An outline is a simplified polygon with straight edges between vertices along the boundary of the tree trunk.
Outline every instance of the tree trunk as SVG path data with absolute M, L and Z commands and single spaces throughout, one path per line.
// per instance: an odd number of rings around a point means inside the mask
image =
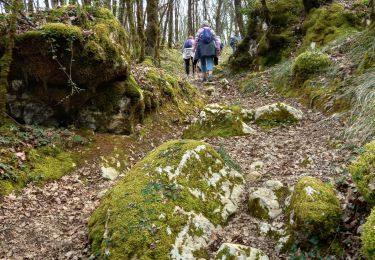
M 192 11 L 193 3 L 192 5 L 192 0 L 188 0 L 188 22 L 187 20 L 188 26 L 187 24 L 188 28 L 188 34 L 190 35 L 194 35 L 193 22 Z
M 27 5 L 28 13 L 33 13 L 34 11 L 34 5 L 33 0 L 28 0 Z
M 208 19 L 207 4 L 207 0 L 203 0 L 203 14 L 204 20 L 207 20 Z
M 140 48 L 139 57 L 139 62 L 143 62 L 145 58 L 145 43 L 146 39 L 144 30 L 143 13 L 143 0 L 136 0 L 137 6 L 136 10 L 137 20 L 137 29 Z
M 179 41 L 179 23 L 178 25 L 179 21 L 179 8 L 180 2 L 177 0 L 176 0 L 175 7 L 175 29 L 174 27 L 175 33 L 175 42 L 178 43 Z
M 166 14 L 164 24 L 165 25 L 161 26 L 162 28 L 162 32 L 161 45 L 163 46 L 165 45 L 167 32 L 170 15 L 169 17 L 169 9 L 167 5 L 166 9 L 166 11 L 164 14 L 164 11 L 162 16 L 164 16 L 165 13 Z
M 8 84 L 8 77 L 12 60 L 13 51 L 16 32 L 17 21 L 18 13 L 21 9 L 22 4 L 20 0 L 15 0 L 11 2 L 8 32 L 8 38 L 4 45 L 4 53 L 0 60 L 0 125 L 4 124 L 6 120 L 7 115 L 6 114 L 6 96 Z
M 133 14 L 133 0 L 126 0 L 126 7 L 127 19 L 129 26 L 130 32 L 129 39 L 130 37 L 130 42 L 129 47 L 132 46 L 135 51 L 136 56 L 138 56 L 138 42 L 135 24 Z
M 221 13 L 223 4 L 223 0 L 218 0 L 217 3 L 218 4 L 215 17 L 215 23 L 216 27 L 215 30 L 217 35 L 221 35 L 222 31 L 222 25 L 221 21 L 222 17 L 221 18 L 222 14 Z
M 118 19 L 123 26 L 125 25 L 124 20 L 125 22 L 125 1 L 127 0 L 121 0 L 121 3 L 120 1 L 119 6 Z
M 370 0 L 370 8 L 371 6 L 370 15 L 371 21 L 374 22 L 375 20 L 375 2 L 374 0 Z
M 238 28 L 240 34 L 243 38 L 245 35 L 245 28 L 243 18 L 243 16 L 241 12 L 242 7 L 241 6 L 241 0 L 234 0 L 234 6 L 235 12 L 236 24 Z
M 117 0 L 113 0 L 112 7 L 112 12 L 115 17 L 117 17 L 117 4 L 118 6 Z
M 158 0 L 148 0 L 147 3 L 146 11 L 147 15 L 147 23 L 146 34 L 147 38 L 145 50 L 146 55 L 150 56 L 154 58 L 158 56 L 158 52 L 157 45 L 160 37 L 159 36 L 159 30 L 158 9 Z
M 168 32 L 168 48 L 172 48 L 173 42 L 173 16 L 174 4 L 173 6 L 174 1 L 173 0 L 169 0 L 169 15 Z

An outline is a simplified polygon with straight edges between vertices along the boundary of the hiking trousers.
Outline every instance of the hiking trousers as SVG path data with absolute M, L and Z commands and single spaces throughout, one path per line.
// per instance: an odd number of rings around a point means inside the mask
M 185 71 L 187 75 L 190 75 L 190 63 L 191 61 L 192 69 L 193 76 L 195 73 L 195 65 L 193 59 L 193 57 L 192 57 L 188 59 L 184 59 L 185 65 Z
M 213 71 L 214 63 L 214 57 L 202 57 L 201 60 L 201 68 L 203 73 L 206 73 L 208 71 Z

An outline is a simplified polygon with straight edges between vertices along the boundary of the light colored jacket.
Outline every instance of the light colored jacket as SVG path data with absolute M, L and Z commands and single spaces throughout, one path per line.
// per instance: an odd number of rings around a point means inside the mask
M 194 54 L 195 54 L 194 50 L 194 46 L 195 42 L 193 39 L 190 39 L 192 42 L 193 47 L 189 48 L 183 48 L 182 52 L 183 58 L 183 59 L 187 59 L 194 58 Z

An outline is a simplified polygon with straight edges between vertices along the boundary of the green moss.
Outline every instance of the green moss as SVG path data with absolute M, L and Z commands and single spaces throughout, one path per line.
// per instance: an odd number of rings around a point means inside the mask
M 75 40 L 75 39 L 82 40 L 83 40 L 83 36 L 81 28 L 77 26 L 64 24 L 62 23 L 46 23 L 41 29 L 42 34 L 47 37 L 51 38 Z
M 136 103 L 143 99 L 143 94 L 141 89 L 135 79 L 131 74 L 125 83 L 125 95 L 131 98 L 132 102 Z
M 373 208 L 370 215 L 367 219 L 365 225 L 364 223 L 363 230 L 361 235 L 362 245 L 362 251 L 364 255 L 367 259 L 374 259 L 375 255 L 375 208 Z
M 227 217 L 222 215 L 224 205 L 220 200 L 221 186 L 227 181 L 231 182 L 230 189 L 237 185 L 243 185 L 243 180 L 239 175 L 231 173 L 226 177 L 222 177 L 215 186 L 210 186 L 207 181 L 214 172 L 224 171 L 223 161 L 210 145 L 200 142 L 188 140 L 184 141 L 171 141 L 162 145 L 137 164 L 133 168 L 107 195 L 93 214 L 89 222 L 90 236 L 93 253 L 99 257 L 107 257 L 113 259 L 130 259 L 134 257 L 142 259 L 165 259 L 169 257 L 177 236 L 185 227 L 188 234 L 203 234 L 199 227 L 205 220 L 194 225 L 195 218 L 200 214 L 214 225 L 225 224 Z M 201 191 L 203 195 L 192 194 L 192 190 Z M 201 248 L 197 248 L 196 253 L 200 255 Z M 184 245 L 180 244 L 180 250 L 184 250 Z
M 293 86 L 298 87 L 302 86 L 305 81 L 310 77 L 315 74 L 322 71 L 328 67 L 332 63 L 328 55 L 317 51 L 306 51 L 298 56 L 295 60 L 292 66 L 293 80 Z
M 372 142 L 366 145 L 363 153 L 354 160 L 349 167 L 349 172 L 351 173 L 353 180 L 362 196 L 364 197 L 366 201 L 372 205 L 375 205 L 375 141 Z
M 276 103 L 276 104 L 259 108 L 255 113 L 255 123 L 262 127 L 262 128 L 267 129 L 280 126 L 285 126 L 295 124 L 301 119 L 297 117 L 287 109 L 296 109 L 290 107 L 288 108 L 286 104 L 280 103 Z M 296 113 L 303 113 L 297 110 L 296 110 Z
M 328 239 L 332 238 L 339 229 L 342 223 L 342 213 L 339 201 L 336 197 L 333 189 L 318 179 L 311 177 L 303 177 L 298 182 L 295 187 L 292 197 L 290 206 L 291 218 L 290 228 L 295 236 L 295 239 L 301 242 L 303 246 L 308 247 L 308 240 L 314 237 L 318 237 L 319 241 L 323 243 Z
M 201 113 L 200 117 L 197 122 L 189 126 L 183 133 L 183 138 L 188 139 L 202 139 L 206 137 L 213 137 L 217 136 L 224 137 L 238 136 L 245 135 L 243 128 L 243 116 L 241 107 L 235 106 L 230 107 L 228 106 L 216 106 L 208 105 Z
M 61 151 L 59 148 L 51 146 L 47 146 L 37 150 L 35 149 L 29 150 L 28 157 L 31 162 L 32 168 L 31 172 L 28 174 L 28 178 L 32 181 L 40 183 L 44 183 L 48 181 L 57 180 L 75 168 L 74 159 L 73 161 L 71 154 Z
M 312 10 L 308 15 L 302 27 L 304 34 L 305 34 L 302 46 L 302 49 L 307 49 L 310 45 L 310 43 L 315 42 L 317 47 L 322 46 L 344 35 L 355 32 L 361 29 L 361 18 L 357 16 L 357 13 L 345 9 L 343 5 L 336 3 L 316 9 Z

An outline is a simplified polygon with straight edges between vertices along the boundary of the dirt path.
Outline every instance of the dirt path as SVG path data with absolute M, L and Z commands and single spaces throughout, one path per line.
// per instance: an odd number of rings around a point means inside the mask
M 64 176 L 61 180 L 49 183 L 42 187 L 30 184 L 17 195 L 10 195 L 0 199 L 0 260 L 21 259 L 86 259 L 90 258 L 87 223 L 92 212 L 98 204 L 105 191 L 112 187 L 116 182 L 103 179 L 100 172 L 101 166 L 100 156 L 104 156 L 112 152 L 115 146 L 119 149 L 123 149 L 124 153 L 129 155 L 129 169 L 155 147 L 171 139 L 175 139 L 181 135 L 182 126 L 175 125 L 169 126 L 162 122 L 154 122 L 154 127 L 140 140 L 137 136 L 129 137 L 124 136 L 98 135 L 93 147 L 89 151 L 93 156 L 84 165 L 68 175 Z M 159 115 L 161 121 L 163 116 Z
M 342 177 L 343 168 L 352 155 L 350 151 L 340 149 L 342 143 L 339 136 L 345 126 L 334 116 L 328 117 L 319 112 L 308 109 L 295 100 L 281 97 L 277 94 L 270 93 L 266 96 L 251 94 L 245 95 L 232 86 L 229 90 L 223 90 L 216 85 L 216 90 L 210 98 L 214 102 L 243 106 L 243 108 L 252 109 L 277 102 L 284 102 L 302 110 L 305 118 L 295 126 L 276 128 L 269 130 L 265 130 L 255 125 L 249 125 L 256 130 L 255 134 L 245 136 L 226 138 L 207 138 L 205 141 L 217 147 L 222 146 L 239 164 L 245 177 L 251 170 L 251 164 L 256 161 L 263 161 L 262 177 L 257 181 L 247 181 L 247 187 L 258 187 L 268 180 L 278 180 L 289 186 L 293 186 L 298 179 L 303 176 L 313 176 L 328 182 L 334 183 Z M 249 215 L 247 204 L 247 194 L 244 194 L 240 210 L 223 230 L 216 235 L 210 246 L 211 253 L 215 252 L 221 244 L 225 242 L 242 244 L 260 249 L 266 252 L 270 259 L 276 259 L 287 258 L 275 250 L 276 242 L 268 237 L 259 235 L 259 220 Z M 276 219 L 273 224 L 281 225 L 283 219 Z M 338 194 L 343 198 L 345 194 Z M 231 85 L 237 85 L 233 81 Z
M 87 221 L 92 211 L 96 207 L 103 192 L 115 184 L 101 178 L 98 156 L 83 166 L 59 181 L 50 183 L 42 187 L 30 185 L 19 194 L 7 196 L 0 201 L 0 259 L 86 259 L 90 257 L 89 247 L 87 237 Z M 212 138 L 205 140 L 215 146 L 223 145 L 229 153 L 241 166 L 244 174 L 249 172 L 251 163 L 259 159 L 265 164 L 261 181 L 246 184 L 250 186 L 260 186 L 265 180 L 276 179 L 288 184 L 292 184 L 300 177 L 305 175 L 316 176 L 327 181 L 332 181 L 339 175 L 342 164 L 349 158 L 350 154 L 335 148 L 340 144 L 337 137 L 343 126 L 338 120 L 304 108 L 293 100 L 286 100 L 270 93 L 267 97 L 240 94 L 234 87 L 224 91 L 217 87 L 217 91 L 211 97 L 212 102 L 224 102 L 230 104 L 239 104 L 246 108 L 253 108 L 279 101 L 284 101 L 303 110 L 306 118 L 296 126 L 285 128 L 279 128 L 266 131 L 256 127 L 257 131 L 254 135 L 224 139 L 220 138 Z M 239 212 L 230 222 L 228 226 L 213 239 L 211 247 L 212 252 L 217 249 L 221 242 L 233 242 L 251 246 L 264 250 L 273 260 L 281 257 L 274 251 L 275 242 L 271 240 L 258 235 L 257 221 L 248 214 L 245 200 Z M 154 140 L 146 139 L 140 142 L 122 146 L 125 152 L 133 155 L 132 165 L 136 162 L 154 147 L 166 140 L 180 136 L 181 127 L 174 127 L 168 131 L 163 130 L 164 135 L 152 135 L 159 137 Z M 312 163 L 308 166 L 301 162 L 307 159 Z

